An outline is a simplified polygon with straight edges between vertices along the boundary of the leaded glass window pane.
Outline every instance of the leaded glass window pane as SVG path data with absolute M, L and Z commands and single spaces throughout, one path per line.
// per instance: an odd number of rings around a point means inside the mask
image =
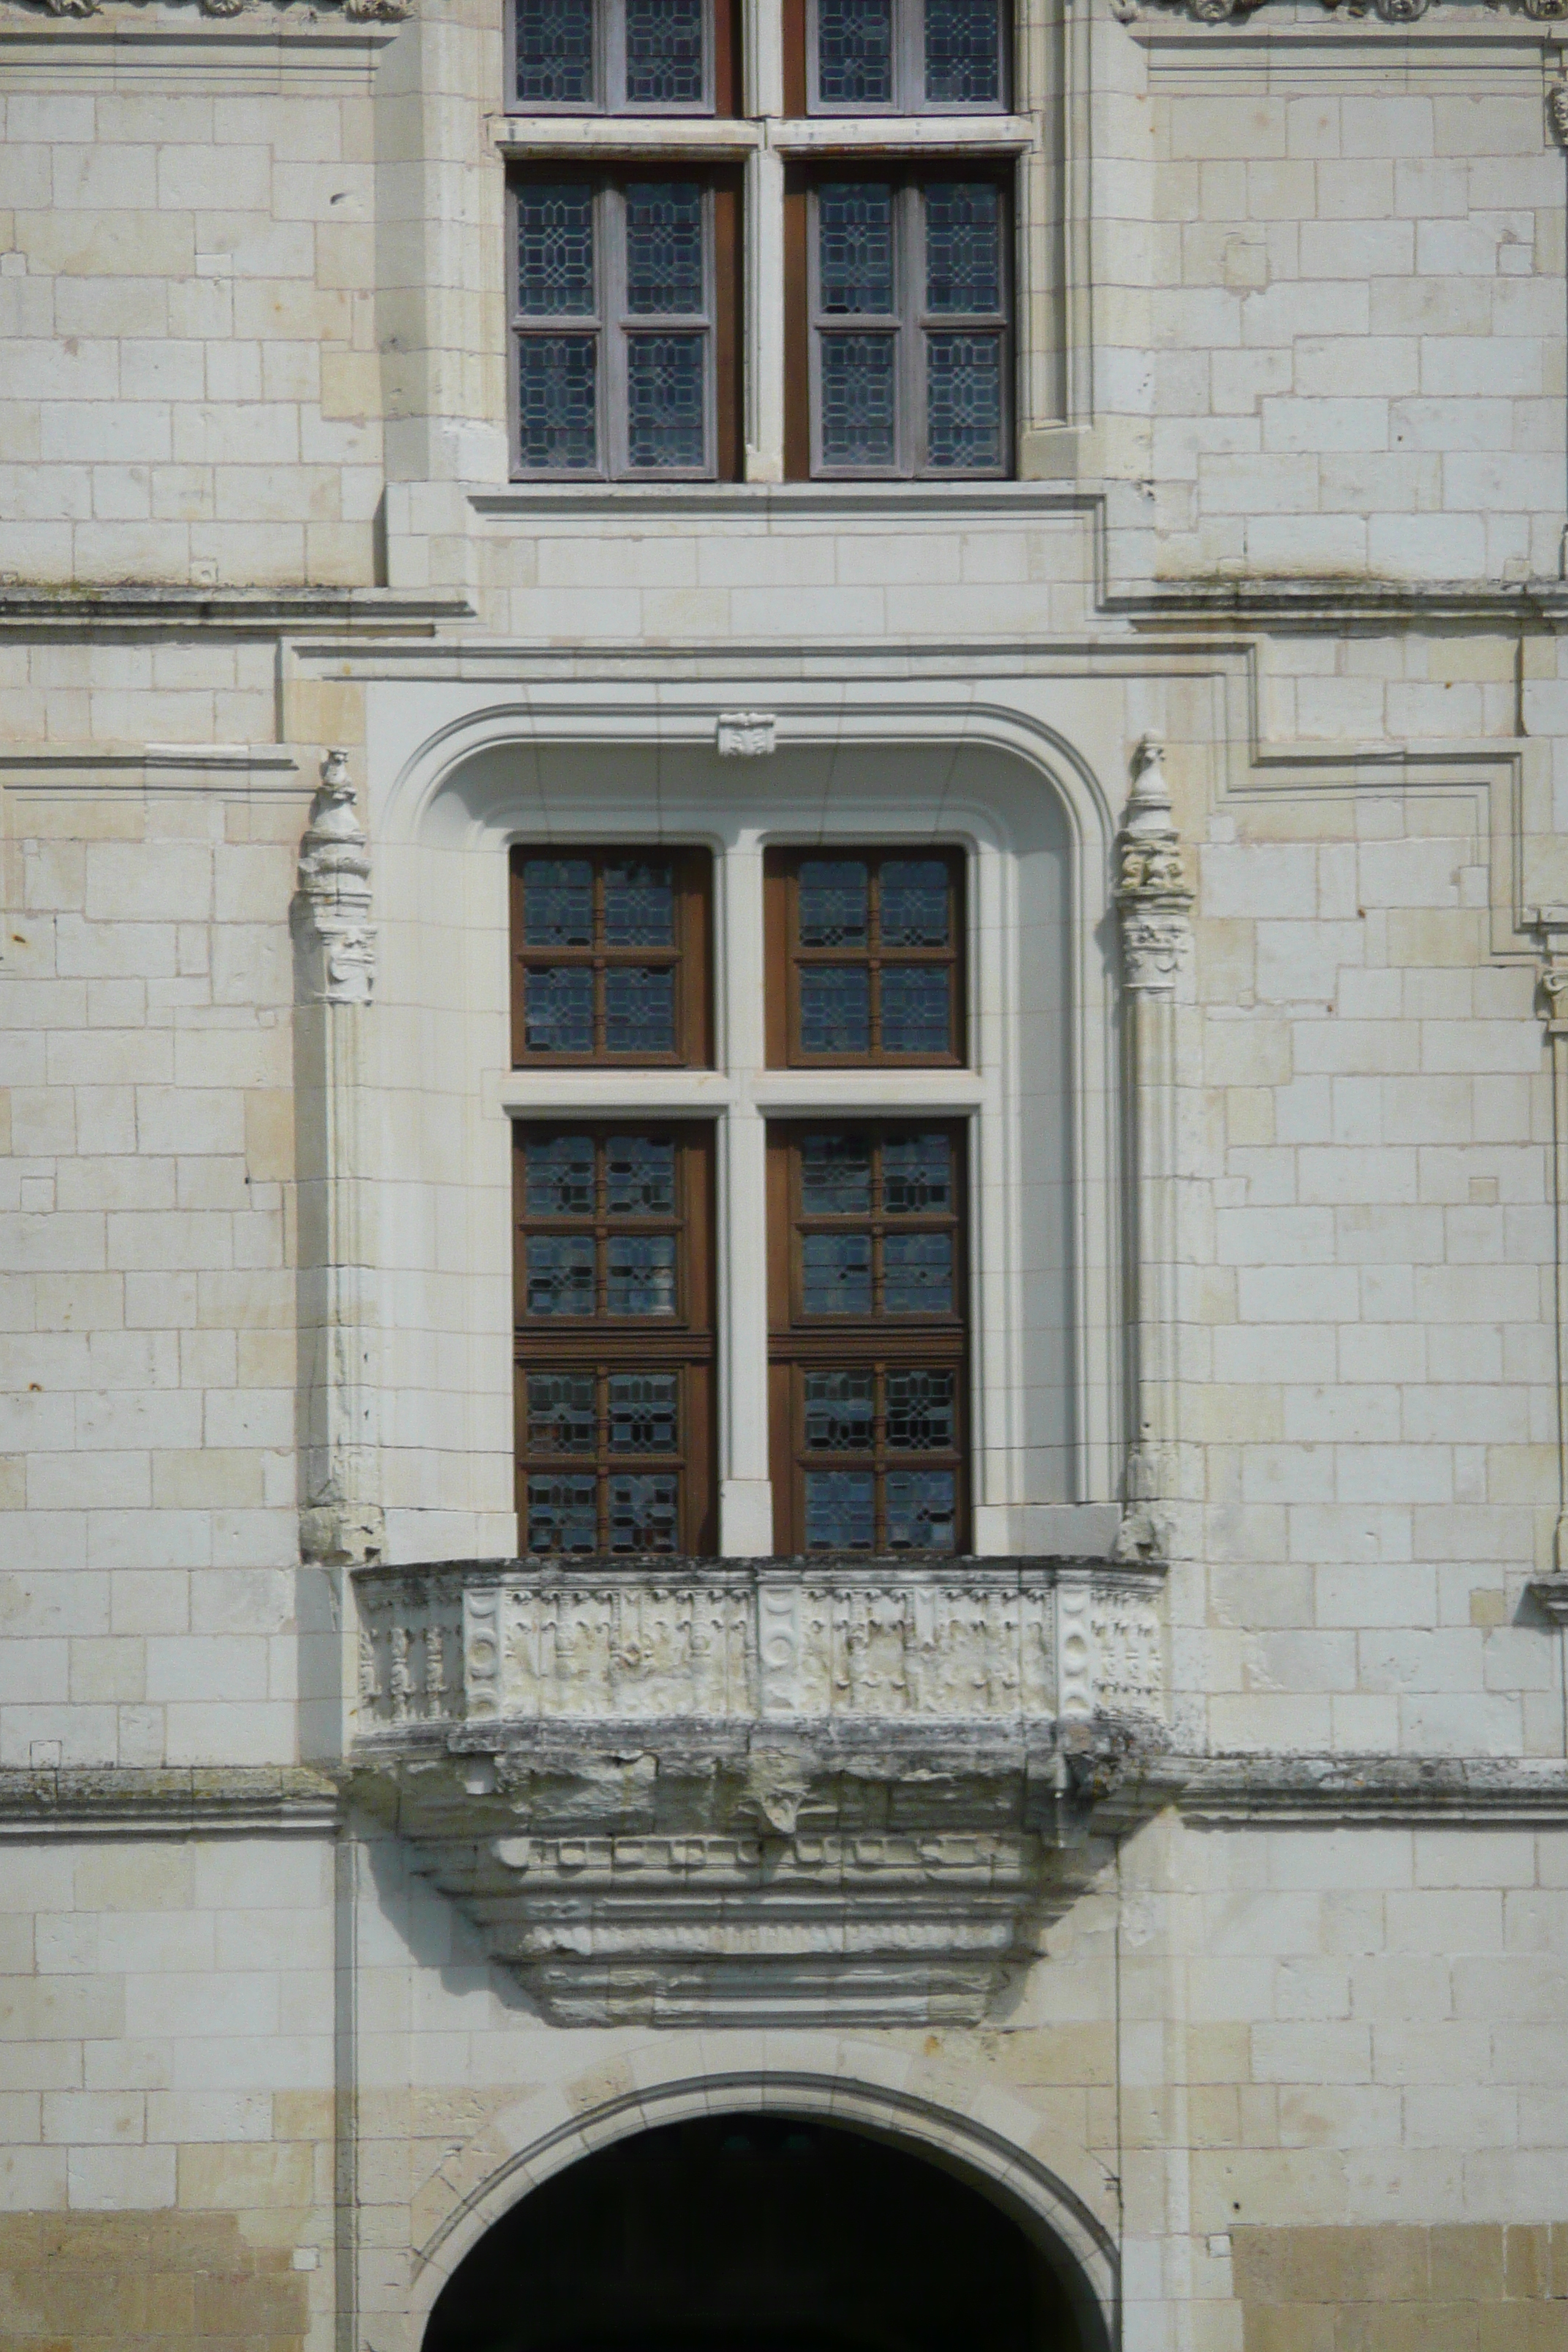
M 606 1310 L 611 1316 L 659 1318 L 674 1316 L 676 1309 L 676 1241 L 673 1235 L 612 1234 L 606 1244 L 607 1276 Z
M 597 1550 L 596 1480 L 591 1474 L 551 1476 L 531 1475 L 527 1482 L 527 1549 L 531 1554 L 588 1553 Z
M 869 1452 L 874 1442 L 874 1379 L 868 1370 L 827 1370 L 805 1374 L 805 1445 L 810 1452 Z
M 668 1139 L 616 1135 L 607 1139 L 605 1149 L 606 1208 L 609 1213 L 650 1216 L 673 1214 L 675 1208 L 675 1146 Z
M 875 1478 L 872 1471 L 810 1471 L 805 1474 L 805 1549 L 812 1551 L 871 1551 L 875 1539 Z
M 935 471 L 968 471 L 999 468 L 1003 459 L 1002 343 L 999 334 L 942 332 L 930 334 L 927 344 L 927 463 Z
M 881 1044 L 887 1053 L 932 1055 L 946 1052 L 950 1040 L 950 976 L 946 967 L 908 964 L 884 966 L 881 974 Z
M 608 1381 L 609 1449 L 614 1454 L 674 1453 L 678 1444 L 679 1378 L 675 1373 L 614 1373 Z
M 630 105 L 701 105 L 704 94 L 703 26 L 704 0 L 625 0 L 626 100 Z
M 526 471 L 592 471 L 597 467 L 597 345 L 593 335 L 530 335 L 519 338 L 520 463 Z
M 946 946 L 950 940 L 949 867 L 937 859 L 884 859 L 880 870 L 880 933 L 883 946 Z
M 626 307 L 633 316 L 700 314 L 704 308 L 702 231 L 702 189 L 699 184 L 688 182 L 630 183 L 626 189 Z
M 611 967 L 605 975 L 605 1048 L 609 1053 L 644 1055 L 673 1052 L 675 1045 L 675 972 L 669 968 L 648 970 L 628 967 Z
M 866 1054 L 870 1045 L 870 974 L 865 965 L 837 966 L 804 965 L 800 973 L 800 1044 L 803 1054 Z
M 527 1381 L 528 1443 L 531 1453 L 594 1454 L 596 1445 L 597 1425 L 594 1378 L 589 1374 L 530 1373 Z
M 590 1237 L 531 1234 L 527 1241 L 527 1304 L 529 1315 L 540 1317 L 588 1317 L 595 1309 L 595 1244 Z
M 526 1047 L 530 1052 L 582 1055 L 592 1052 L 594 1042 L 594 989 L 592 970 L 580 966 L 531 970 L 526 973 L 524 1000 Z
M 942 1370 L 889 1370 L 886 1376 L 886 1444 L 890 1451 L 950 1451 L 955 1443 L 954 1373 Z
M 574 946 L 593 943 L 593 869 L 589 860 L 531 857 L 524 866 L 524 943 L 531 946 Z
M 872 1198 L 871 1150 L 865 1136 L 807 1134 L 800 1145 L 802 1207 L 805 1215 L 868 1214 Z
M 997 104 L 1001 97 L 1001 42 L 997 0 L 924 0 L 924 93 L 927 105 L 951 104 L 960 106 Z
M 889 1552 L 915 1549 L 951 1551 L 954 1549 L 956 1484 L 954 1473 L 947 1470 L 889 1471 L 885 1482 L 885 1542 Z
M 934 314 L 966 315 L 994 313 L 1001 307 L 1002 265 L 999 189 L 993 184 L 937 183 L 927 187 L 924 196 L 926 243 L 927 310 Z
M 678 1480 L 673 1474 L 652 1475 L 611 1475 L 608 1481 L 609 1549 L 613 1553 L 674 1553 L 678 1549 Z
M 525 1150 L 525 1203 L 529 1214 L 543 1216 L 592 1215 L 595 1204 L 595 1145 L 591 1136 L 530 1137 Z
M 869 1234 L 812 1233 L 802 1236 L 802 1305 L 807 1315 L 868 1315 L 872 1305 L 872 1241 Z
M 798 923 L 800 944 L 811 947 L 833 947 L 864 944 L 869 937 L 869 870 L 864 860 L 814 859 L 802 860 L 798 872 Z
M 822 461 L 828 466 L 888 467 L 896 459 L 895 396 L 896 346 L 890 335 L 836 334 L 821 338 Z
M 605 870 L 605 940 L 611 946 L 667 946 L 675 944 L 675 891 L 673 869 L 669 865 L 637 862 L 607 865 Z
M 821 311 L 833 315 L 887 315 L 894 309 L 893 191 L 886 183 L 824 183 L 818 193 L 818 301 Z
M 594 100 L 593 0 L 515 0 L 516 99 L 523 106 L 591 106 Z
M 628 462 L 633 468 L 644 470 L 700 470 L 706 456 L 705 407 L 706 338 L 700 333 L 629 336 L 627 342 Z
M 595 308 L 593 215 L 593 189 L 584 184 L 542 184 L 528 183 L 521 187 L 518 198 L 519 312 L 527 317 L 592 316 Z
M 946 1213 L 953 1207 L 951 1147 L 947 1137 L 939 1132 L 889 1138 L 883 1146 L 882 1167 L 883 1210 L 886 1214 Z
M 857 107 L 891 104 L 893 94 L 892 0 L 817 0 L 817 88 L 819 103 L 833 107 Z
M 883 1309 L 889 1314 L 939 1314 L 952 1311 L 952 1236 L 946 1233 L 889 1234 L 884 1242 Z

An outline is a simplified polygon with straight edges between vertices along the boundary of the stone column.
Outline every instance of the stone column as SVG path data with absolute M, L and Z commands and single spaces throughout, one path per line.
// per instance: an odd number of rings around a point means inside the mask
M 372 1352 L 374 1320 L 363 1145 L 364 1031 L 374 983 L 374 936 L 370 925 L 371 872 L 368 846 L 355 811 L 345 751 L 327 752 L 301 847 L 291 924 L 295 950 L 301 1431 L 300 1557 L 307 1561 L 340 1565 L 377 1560 L 383 1550 L 383 1512 L 379 1499 Z
M 1563 1711 L 1563 1749 L 1568 1755 L 1568 907 L 1538 909 L 1533 919 L 1542 948 L 1541 988 L 1551 1060 L 1553 1112 L 1552 1153 L 1558 1478 L 1552 1572 L 1531 1581 L 1530 1592 L 1551 1622 L 1563 1630 L 1563 1654 L 1561 1663 Z
M 1191 889 L 1186 882 L 1163 765 L 1162 738 L 1146 733 L 1133 755 L 1131 786 L 1117 845 L 1115 896 L 1121 924 L 1125 1004 L 1123 1080 L 1127 1161 L 1128 1368 L 1131 1416 L 1122 1521 L 1115 1555 L 1124 1560 L 1163 1561 L 1170 1552 L 1169 1508 L 1177 1493 L 1175 1393 L 1176 1247 L 1176 982 L 1190 942 Z

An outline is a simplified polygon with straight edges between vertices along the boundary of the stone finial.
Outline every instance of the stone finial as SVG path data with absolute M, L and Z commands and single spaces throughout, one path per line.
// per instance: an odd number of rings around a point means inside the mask
M 374 974 L 374 934 L 370 925 L 371 868 L 369 847 L 354 808 L 355 789 L 350 779 L 346 751 L 331 748 L 321 761 L 320 782 L 301 845 L 293 925 L 306 1000 L 361 1004 L 370 1001 Z
M 1191 933 L 1189 918 L 1193 893 L 1187 883 L 1163 764 L 1163 740 L 1156 732 L 1142 736 L 1131 759 L 1132 782 L 1117 845 L 1115 897 L 1121 916 L 1126 986 L 1135 992 L 1171 992 Z

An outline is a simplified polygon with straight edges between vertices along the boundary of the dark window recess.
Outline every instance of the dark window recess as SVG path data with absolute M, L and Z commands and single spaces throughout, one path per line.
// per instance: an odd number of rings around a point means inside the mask
M 734 114 L 740 111 L 735 0 L 509 0 L 510 110 L 525 113 Z
M 699 177 L 520 175 L 511 186 L 513 275 L 511 395 L 514 474 L 586 479 L 733 479 L 740 470 L 738 332 L 740 252 L 738 175 L 711 170 Z
M 1002 111 L 1009 101 L 1007 20 L 998 0 L 784 0 L 785 103 L 788 113 L 887 113 Z
M 771 1426 L 776 1544 L 780 1553 L 952 1552 L 966 1541 L 965 1438 L 967 1336 L 962 1127 L 790 1125 L 776 1125 L 769 1133 Z
M 550 1128 L 519 1125 L 514 1137 L 518 1507 L 522 1549 L 531 1555 L 691 1554 L 714 1549 L 712 1462 L 711 1137 L 708 1129 L 644 1125 Z
M 907 1066 L 955 1065 L 965 1057 L 963 983 L 963 856 L 959 852 L 900 850 L 770 851 L 766 866 L 769 1060 L 775 1066 L 889 1065 Z
M 710 856 L 701 850 L 519 848 L 511 853 L 512 1028 L 514 1066 L 703 1065 L 709 1056 L 709 963 Z

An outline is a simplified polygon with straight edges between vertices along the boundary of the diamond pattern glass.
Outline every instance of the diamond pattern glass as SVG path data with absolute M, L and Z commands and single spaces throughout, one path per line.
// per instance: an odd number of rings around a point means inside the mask
M 954 1373 L 936 1370 L 889 1370 L 886 1376 L 886 1444 L 890 1452 L 950 1451 L 955 1444 Z
M 818 192 L 818 301 L 821 311 L 830 315 L 888 315 L 894 310 L 893 189 L 886 183 L 823 183 Z
M 633 182 L 626 189 L 626 307 L 632 316 L 699 315 L 704 310 L 701 185 L 688 182 Z
M 952 1311 L 952 1244 L 949 1233 L 889 1233 L 884 1243 L 883 1273 L 883 1304 L 887 1314 L 942 1314 Z
M 625 0 L 626 77 L 627 103 L 636 106 L 700 106 L 704 95 L 703 34 L 704 0 Z
M 593 1213 L 595 1195 L 594 1141 L 589 1136 L 529 1137 L 525 1151 L 525 1196 L 528 1213 L 542 1216 L 588 1215 Z
M 516 0 L 516 93 L 519 103 L 527 106 L 590 106 L 593 102 L 593 0 Z
M 612 1454 L 668 1454 L 677 1450 L 679 1378 L 674 1372 L 611 1374 L 608 1381 L 609 1449 Z
M 889 467 L 896 458 L 895 400 L 895 342 L 890 335 L 832 334 L 820 338 L 822 462 L 828 467 Z
M 592 471 L 597 467 L 597 349 L 595 336 L 528 334 L 519 338 L 520 462 L 524 469 L 538 471 Z
M 591 1474 L 548 1476 L 531 1475 L 527 1481 L 528 1508 L 527 1549 L 531 1554 L 592 1553 L 597 1549 L 596 1480 Z
M 802 1236 L 802 1305 L 806 1315 L 869 1315 L 872 1304 L 872 1243 L 870 1234 L 809 1233 Z
M 997 103 L 1001 95 L 1000 25 L 996 0 L 924 0 L 924 53 L 925 95 L 927 104 L 984 105 Z
M 609 1053 L 647 1055 L 675 1051 L 675 972 L 669 968 L 647 970 L 632 967 L 611 967 L 605 974 L 605 1047 Z
M 803 1212 L 808 1215 L 867 1214 L 871 1209 L 871 1156 L 869 1144 L 863 1136 L 809 1134 L 801 1140 L 800 1158 Z
M 588 1054 L 593 1050 L 593 972 L 588 967 L 573 966 L 530 970 L 525 975 L 525 1037 L 530 1053 Z
M 798 874 L 798 929 L 801 945 L 810 947 L 837 947 L 865 944 L 869 937 L 869 888 L 868 866 L 861 860 L 809 859 L 802 861 Z
M 605 1144 L 606 1207 L 611 1215 L 672 1215 L 675 1208 L 675 1149 L 668 1139 L 615 1135 Z
M 592 1454 L 595 1451 L 597 1423 L 593 1375 L 531 1373 L 527 1377 L 528 1446 L 532 1453 Z
M 604 918 L 605 944 L 612 946 L 651 947 L 675 944 L 675 892 L 673 872 L 669 866 L 637 862 L 605 866 L 604 881 Z
M 828 1471 L 809 1470 L 805 1474 L 805 1549 L 810 1551 L 871 1551 L 875 1538 L 875 1477 L 870 1470 Z
M 1001 467 L 1003 455 L 1002 415 L 1002 342 L 998 334 L 940 332 L 927 338 L 927 460 L 932 470 L 966 472 Z
M 867 966 L 803 965 L 800 972 L 799 993 L 800 1047 L 803 1054 L 866 1054 L 870 1046 L 870 975 Z
M 950 942 L 949 868 L 938 859 L 885 860 L 880 872 L 880 930 L 883 946 L 945 946 Z
M 705 337 L 699 333 L 630 336 L 627 340 L 627 401 L 628 463 L 633 468 L 649 471 L 700 470 L 705 463 Z
M 524 184 L 518 192 L 519 276 L 518 309 L 527 317 L 591 316 L 595 309 L 592 188 L 583 184 Z
M 531 1234 L 527 1239 L 527 1307 L 530 1316 L 547 1318 L 592 1316 L 595 1307 L 595 1247 L 591 1237 Z
M 611 1316 L 646 1318 L 672 1317 L 676 1311 L 676 1236 L 612 1234 L 606 1244 L 607 1273 L 606 1310 Z
M 670 1554 L 678 1550 L 678 1478 L 672 1474 L 651 1475 L 612 1475 L 608 1480 L 609 1550 L 614 1554 L 644 1553 Z
M 954 1549 L 956 1486 L 955 1474 L 949 1470 L 889 1471 L 884 1487 L 885 1540 L 888 1551 L 929 1550 L 950 1552 Z
M 950 1212 L 953 1205 L 951 1149 L 948 1138 L 941 1132 L 889 1138 L 883 1144 L 883 1212 L 889 1215 Z
M 818 98 L 823 105 L 851 107 L 889 104 L 892 99 L 892 0 L 818 0 Z
M 805 1373 L 805 1448 L 812 1452 L 870 1452 L 873 1442 L 874 1429 L 873 1374 L 859 1370 L 827 1370 Z
M 586 859 L 529 858 L 524 866 L 524 943 L 531 946 L 571 946 L 590 944 L 593 937 L 593 869 Z
M 973 316 L 996 312 L 1001 305 L 1000 192 L 994 184 L 936 183 L 924 191 L 927 310 L 933 314 Z
M 881 976 L 881 1043 L 888 1053 L 932 1055 L 947 1052 L 951 1037 L 949 971 L 944 968 L 910 964 L 883 966 Z

